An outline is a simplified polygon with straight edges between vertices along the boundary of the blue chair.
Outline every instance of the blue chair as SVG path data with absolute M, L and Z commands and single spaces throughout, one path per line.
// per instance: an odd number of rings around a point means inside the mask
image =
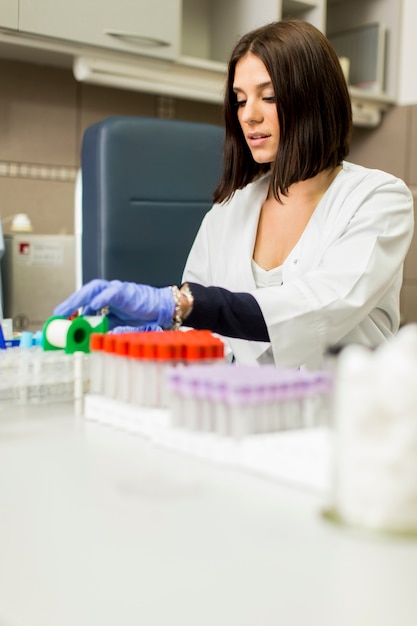
M 221 127 L 209 124 L 153 118 L 120 116 L 105 119 L 87 129 L 83 138 L 81 158 L 81 180 L 82 226 L 81 230 L 82 278 L 83 283 L 95 278 L 116 279 L 145 283 L 158 287 L 179 283 L 188 253 L 203 217 L 212 204 L 212 194 L 221 174 L 224 131 Z

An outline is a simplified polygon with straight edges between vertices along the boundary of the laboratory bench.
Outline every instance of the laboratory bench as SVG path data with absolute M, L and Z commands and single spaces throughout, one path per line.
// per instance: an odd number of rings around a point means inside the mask
M 3 404 L 0 408 L 0 626 L 194 626 L 415 626 L 417 617 L 416 568 L 417 540 L 352 529 L 335 524 L 323 517 L 324 492 L 245 473 L 155 445 L 147 439 L 75 415 L 72 404 L 20 406 Z

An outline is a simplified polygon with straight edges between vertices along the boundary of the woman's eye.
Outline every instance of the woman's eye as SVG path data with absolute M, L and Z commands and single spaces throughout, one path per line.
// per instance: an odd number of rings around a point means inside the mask
M 275 96 L 267 96 L 263 98 L 265 100 L 263 101 L 274 103 L 276 102 Z
M 246 103 L 246 101 L 244 100 L 237 100 L 236 103 L 236 107 L 241 108 L 239 107 L 243 107 Z

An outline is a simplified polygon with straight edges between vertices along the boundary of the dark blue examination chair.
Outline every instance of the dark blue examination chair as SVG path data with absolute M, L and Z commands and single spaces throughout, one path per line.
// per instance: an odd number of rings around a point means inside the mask
M 88 128 L 84 134 L 81 154 L 82 206 L 81 262 L 83 283 L 95 278 L 117 279 L 163 286 L 179 283 L 188 253 L 203 216 L 212 204 L 212 195 L 221 174 L 223 142 L 223 128 L 214 125 L 165 119 L 123 116 L 107 118 Z

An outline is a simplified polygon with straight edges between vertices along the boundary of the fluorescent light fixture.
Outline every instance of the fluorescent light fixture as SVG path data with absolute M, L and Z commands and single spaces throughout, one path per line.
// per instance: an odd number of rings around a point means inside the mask
M 222 72 L 216 67 L 206 67 L 184 57 L 178 62 L 171 62 L 138 56 L 137 61 L 133 63 L 110 59 L 90 57 L 75 57 L 73 67 L 73 72 L 76 80 L 94 84 L 155 94 L 215 103 L 221 103 L 223 99 L 223 92 L 226 73 L 225 67 L 221 66 Z
M 111 87 L 218 104 L 222 103 L 226 76 L 226 68 L 224 64 L 186 57 L 182 57 L 176 62 L 139 55 L 133 60 L 124 61 L 114 58 L 88 57 L 81 56 L 74 59 L 73 70 L 76 79 L 83 82 Z M 355 126 L 371 128 L 379 126 L 383 113 L 392 103 L 387 96 L 352 87 L 350 87 L 353 115 L 353 122 Z

